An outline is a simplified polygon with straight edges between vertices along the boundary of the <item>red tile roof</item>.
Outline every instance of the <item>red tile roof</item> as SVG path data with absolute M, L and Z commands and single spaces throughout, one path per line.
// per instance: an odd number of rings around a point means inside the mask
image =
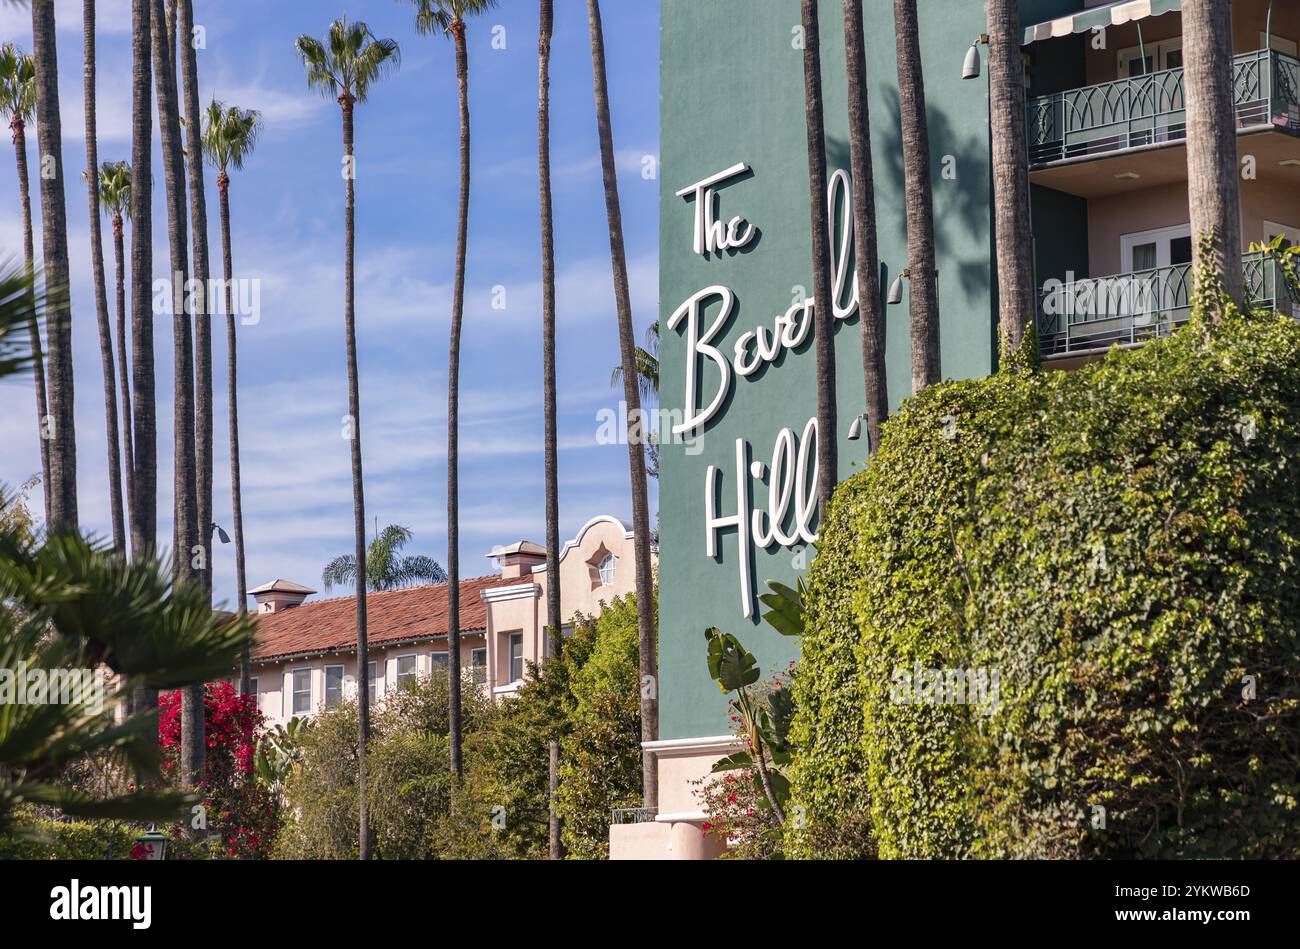
M 256 614 L 257 630 L 251 657 L 254 661 L 265 661 L 294 655 L 354 650 L 356 642 L 356 612 L 355 595 L 312 602 L 266 614 Z M 367 640 L 372 645 L 447 635 L 448 630 L 447 583 L 442 583 L 367 593 Z M 486 589 L 517 584 L 521 580 L 492 575 L 461 580 L 459 611 L 461 631 L 485 631 L 487 624 L 487 605 L 480 595 Z

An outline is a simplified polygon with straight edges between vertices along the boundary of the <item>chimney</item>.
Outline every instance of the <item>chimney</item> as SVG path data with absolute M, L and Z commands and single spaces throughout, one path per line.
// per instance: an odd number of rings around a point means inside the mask
M 546 549 L 532 542 L 522 540 L 510 545 L 495 548 L 484 556 L 497 560 L 504 579 L 531 579 L 532 568 L 545 562 Z
M 249 590 L 254 597 L 257 604 L 257 614 L 274 613 L 298 606 L 310 595 L 317 591 L 296 583 L 282 579 L 277 579 Z

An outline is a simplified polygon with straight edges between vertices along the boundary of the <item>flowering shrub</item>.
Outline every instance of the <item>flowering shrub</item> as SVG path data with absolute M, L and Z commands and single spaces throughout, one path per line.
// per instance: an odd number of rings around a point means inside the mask
M 254 754 L 264 720 L 251 696 L 240 696 L 234 686 L 226 681 L 205 684 L 205 753 L 202 777 L 196 788 L 203 798 L 209 831 L 218 833 L 226 856 L 244 859 L 265 858 L 279 824 L 279 808 L 274 792 L 257 780 L 254 770 Z M 179 690 L 159 695 L 159 740 L 163 756 L 163 775 L 174 779 L 178 771 L 181 733 L 181 696 Z M 188 825 L 175 828 L 174 840 L 189 834 Z
M 757 766 L 753 762 L 754 743 L 733 698 L 730 720 L 732 730 L 749 756 L 750 764 L 740 765 L 692 783 L 697 787 L 694 793 L 708 819 L 703 824 L 704 835 L 716 837 L 727 846 L 726 856 L 741 859 L 768 859 L 780 857 L 782 852 L 782 825 L 765 792 Z M 793 662 L 786 669 L 753 688 L 756 698 L 765 701 L 771 696 L 789 690 L 794 670 Z M 780 777 L 778 771 L 772 769 L 768 778 Z M 736 755 L 718 764 L 741 760 Z

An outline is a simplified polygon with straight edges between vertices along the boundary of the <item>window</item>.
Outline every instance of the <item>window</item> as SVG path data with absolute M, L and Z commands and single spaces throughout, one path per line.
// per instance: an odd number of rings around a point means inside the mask
M 336 708 L 342 702 L 343 690 L 344 667 L 340 665 L 327 665 L 324 669 L 325 686 L 324 691 L 325 708 Z
M 294 715 L 307 714 L 312 713 L 311 674 L 311 669 L 298 669 L 291 672 L 292 694 L 292 711 Z
M 444 651 L 442 652 L 434 652 L 430 654 L 431 666 L 431 673 L 445 675 L 449 667 L 449 653 Z
M 371 660 L 367 665 L 368 691 L 369 702 L 373 705 L 377 700 L 377 685 L 378 681 L 377 662 Z
M 617 559 L 612 553 L 607 555 L 601 560 L 598 568 L 601 584 L 605 586 L 609 586 L 613 583 L 617 561 Z
M 554 655 L 554 640 L 548 628 L 544 637 L 544 657 L 549 658 Z M 572 624 L 563 624 L 561 627 L 561 639 L 564 640 L 570 639 L 574 633 L 574 628 Z
M 1263 237 L 1266 244 L 1279 236 L 1283 237 L 1280 248 L 1285 249 L 1300 243 L 1300 229 L 1265 220 Z M 1300 302 L 1292 302 L 1292 316 L 1300 318 Z M 1279 301 L 1279 310 L 1284 311 L 1284 301 Z
M 396 661 L 396 684 L 399 689 L 409 683 L 414 683 L 418 676 L 417 656 L 413 655 L 399 656 Z
M 1119 73 L 1121 77 L 1134 78 L 1149 74 L 1153 72 L 1181 68 L 1183 64 L 1181 37 L 1145 44 L 1145 59 L 1141 46 L 1124 49 L 1119 52 Z
M 258 677 L 251 677 L 249 681 L 249 690 L 248 694 L 252 696 L 256 700 L 259 694 L 259 684 Z
M 486 647 L 471 649 L 470 658 L 470 662 L 473 680 L 476 685 L 484 685 L 487 681 L 487 651 Z
M 511 633 L 509 641 L 509 663 L 510 681 L 522 681 L 524 673 L 523 642 L 523 633 Z

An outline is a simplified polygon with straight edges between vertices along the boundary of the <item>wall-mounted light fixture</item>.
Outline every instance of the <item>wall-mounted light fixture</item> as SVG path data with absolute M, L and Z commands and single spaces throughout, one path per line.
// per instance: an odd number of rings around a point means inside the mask
M 910 271 L 907 267 L 900 271 L 891 284 L 889 288 L 886 300 L 888 305 L 896 305 L 901 303 L 903 298 L 903 283 L 904 279 L 910 278 Z
M 981 58 L 979 46 L 988 44 L 989 38 L 988 34 L 980 34 L 972 43 L 966 54 L 962 70 L 962 79 L 977 79 L 981 73 Z
M 212 530 L 217 536 L 219 540 L 222 544 L 228 544 L 231 542 L 228 534 L 222 527 L 214 522 L 212 525 Z

